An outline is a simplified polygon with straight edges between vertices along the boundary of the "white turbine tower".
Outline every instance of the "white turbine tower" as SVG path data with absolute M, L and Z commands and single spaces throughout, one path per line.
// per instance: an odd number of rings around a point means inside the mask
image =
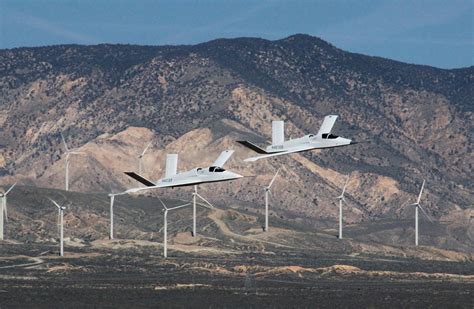
M 269 227 L 269 220 L 268 215 L 269 217 L 268 207 L 269 195 L 271 192 L 271 190 L 270 189 L 274 182 L 278 174 L 280 169 L 278 169 L 268 186 L 264 187 L 265 197 L 265 221 L 264 230 L 265 232 L 268 231 Z
M 349 181 L 350 175 L 348 175 L 341 194 L 337 198 L 339 201 L 339 234 L 338 238 L 341 239 L 342 239 L 342 225 L 343 221 L 342 210 L 342 202 L 347 203 L 344 197 L 345 192 L 347 185 Z
M 69 156 L 72 154 L 84 154 L 84 152 L 71 151 L 68 147 L 64 138 L 63 134 L 61 132 L 61 136 L 62 140 L 65 150 L 66 155 L 65 162 L 65 190 L 68 191 L 69 191 Z
M 152 142 L 149 142 L 142 152 L 138 154 L 138 172 L 141 176 L 142 170 L 142 159 L 148 149 L 152 144 Z
M 63 206 L 61 206 L 53 200 L 51 199 L 49 200 L 57 207 L 58 211 L 58 224 L 60 228 L 59 235 L 60 233 L 60 256 L 64 256 L 64 229 L 63 222 L 64 210 L 67 208 Z
M 114 238 L 114 217 L 113 212 L 114 202 L 115 196 L 120 195 L 126 194 L 126 192 L 121 192 L 123 193 L 113 193 L 109 194 L 110 200 L 110 226 L 109 239 L 113 240 Z
M 114 204 L 115 196 L 123 195 L 131 193 L 138 192 L 139 190 L 139 188 L 133 188 L 135 189 L 130 189 L 123 192 L 117 193 L 111 193 L 107 195 L 110 197 L 110 226 L 109 239 L 113 240 L 114 238 L 114 216 L 113 212 L 114 208 Z
M 167 207 L 161 199 L 159 199 L 161 203 L 164 208 L 163 210 L 164 214 L 164 218 L 163 237 L 163 254 L 164 258 L 167 258 L 167 218 L 168 212 L 169 210 L 173 210 L 185 207 L 189 205 L 189 203 L 169 208 Z
M 425 182 L 425 180 L 424 179 L 417 199 L 418 200 L 414 203 L 410 205 L 413 206 L 415 206 L 415 246 L 418 246 L 419 231 L 418 224 L 418 217 L 419 219 L 418 209 L 422 209 L 421 210 L 430 222 L 432 222 L 431 218 L 428 215 L 424 209 L 420 204 L 421 196 L 424 188 Z
M 4 240 L 4 222 L 8 222 L 7 202 L 7 196 L 9 192 L 13 189 L 16 184 L 15 182 L 5 193 L 0 193 L 0 240 Z

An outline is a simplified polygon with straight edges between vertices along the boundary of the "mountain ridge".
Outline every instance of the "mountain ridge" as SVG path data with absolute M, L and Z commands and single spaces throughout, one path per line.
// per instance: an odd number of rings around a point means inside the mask
M 66 45 L 0 51 L 0 96 L 3 100 L 0 121 L 0 184 L 18 177 L 26 182 L 61 187 L 60 165 L 63 159 L 59 132 L 63 131 L 71 147 L 82 147 L 97 140 L 103 134 L 117 135 L 133 126 L 150 129 L 158 151 L 188 151 L 199 158 L 204 148 L 184 146 L 181 137 L 189 135 L 198 140 L 201 127 L 209 129 L 205 144 L 216 152 L 224 146 L 238 149 L 239 160 L 250 154 L 228 142 L 236 138 L 259 137 L 262 142 L 270 136 L 270 123 L 272 119 L 286 120 L 287 137 L 317 130 L 324 115 L 334 113 L 341 115 L 334 129 L 337 134 L 371 142 L 343 149 L 312 152 L 297 155 L 297 162 L 290 157 L 255 165 L 236 165 L 245 172 L 271 173 L 279 163 L 291 167 L 304 176 L 295 176 L 295 183 L 303 188 L 298 192 L 285 192 L 277 207 L 285 208 L 287 203 L 297 200 L 302 203 L 300 216 L 313 215 L 310 204 L 323 205 L 337 190 L 322 169 L 341 173 L 358 172 L 358 190 L 372 193 L 353 196 L 362 212 L 354 221 L 383 215 L 398 216 L 403 205 L 400 198 L 416 194 L 421 178 L 426 178 L 430 185 L 428 209 L 434 217 L 455 216 L 456 211 L 469 208 L 474 197 L 470 176 L 472 172 L 472 86 L 474 67 L 450 70 L 407 64 L 387 59 L 345 52 L 318 38 L 305 35 L 296 35 L 273 41 L 252 38 L 220 39 L 195 45 L 175 46 L 97 45 L 90 46 Z M 382 177 L 389 177 L 401 193 L 383 201 L 376 200 L 383 187 L 383 182 L 372 192 L 371 187 Z M 116 165 L 96 162 L 101 150 L 94 147 L 89 163 L 92 170 L 110 175 L 104 170 Z M 246 192 L 241 187 L 231 192 L 232 199 L 242 196 L 247 202 L 256 202 L 259 195 L 255 192 Z M 82 191 L 92 190 L 86 183 L 94 183 L 94 176 L 84 171 L 78 176 L 85 184 L 75 187 Z M 330 186 L 322 201 L 312 187 L 305 185 L 319 181 L 318 191 Z M 225 184 L 216 188 L 216 196 L 221 198 L 230 191 Z M 334 209 L 323 206 L 321 216 L 335 216 Z M 128 141 L 126 154 L 133 156 L 132 149 L 140 146 Z M 176 141 L 181 147 L 168 149 L 168 144 Z M 100 142 L 117 147 L 111 139 Z M 198 163 L 189 157 L 187 164 Z M 133 185 L 122 179 L 122 185 Z

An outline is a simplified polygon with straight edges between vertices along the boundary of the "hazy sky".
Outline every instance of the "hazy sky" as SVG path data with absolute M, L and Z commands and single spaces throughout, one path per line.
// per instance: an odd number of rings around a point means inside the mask
M 385 57 L 411 63 L 424 64 L 445 68 L 462 67 L 474 65 L 474 0 L 455 0 L 371 1 L 365 0 L 263 1 L 222 1 L 188 0 L 161 1 L 51 0 L 0 0 L 0 48 L 75 43 L 81 44 L 122 43 L 155 45 L 172 44 L 192 44 L 224 37 L 259 37 L 275 40 L 297 33 L 304 33 L 318 36 L 338 47 L 349 51 Z

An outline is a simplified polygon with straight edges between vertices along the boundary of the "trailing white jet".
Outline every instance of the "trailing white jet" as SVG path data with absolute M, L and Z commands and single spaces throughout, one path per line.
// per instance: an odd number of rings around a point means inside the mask
M 357 143 L 349 139 L 340 137 L 330 133 L 338 116 L 336 115 L 328 115 L 325 118 L 317 134 L 309 134 L 297 139 L 284 140 L 284 121 L 272 121 L 272 144 L 263 149 L 249 141 L 237 141 L 237 142 L 254 151 L 262 155 L 245 159 L 244 161 L 256 161 L 260 159 L 310 150 L 317 149 L 338 147 L 355 144 Z
M 157 188 L 189 186 L 194 186 L 193 201 L 193 224 L 192 235 L 196 237 L 196 199 L 199 198 L 211 207 L 213 207 L 212 204 L 203 197 L 197 193 L 197 185 L 204 183 L 219 182 L 232 180 L 245 177 L 236 173 L 224 170 L 223 166 L 232 155 L 235 150 L 224 150 L 210 167 L 202 168 L 199 167 L 182 173 L 177 173 L 178 154 L 168 154 L 166 160 L 165 177 L 155 182 L 150 181 L 139 175 L 133 172 L 126 172 L 126 174 L 145 185 L 146 187 L 130 189 L 126 192 L 135 192 Z
M 134 172 L 126 172 L 124 173 L 147 186 L 135 190 L 146 190 L 156 188 L 175 187 L 196 185 L 204 183 L 227 181 L 235 179 L 242 178 L 243 176 L 233 172 L 225 170 L 223 166 L 232 155 L 235 150 L 224 150 L 210 167 L 202 168 L 198 167 L 185 172 L 177 173 L 178 154 L 168 154 L 166 160 L 165 177 L 153 182 Z

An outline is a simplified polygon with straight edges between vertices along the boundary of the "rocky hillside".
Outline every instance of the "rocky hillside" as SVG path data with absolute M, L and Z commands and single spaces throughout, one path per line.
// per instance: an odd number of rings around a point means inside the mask
M 64 133 L 71 148 L 76 147 L 86 152 L 85 156 L 73 156 L 71 160 L 71 189 L 78 191 L 109 191 L 135 186 L 122 172 L 137 169 L 137 154 L 151 140 L 153 145 L 145 157 L 146 176 L 155 179 L 162 175 L 165 153 L 180 152 L 179 170 L 209 164 L 225 147 L 237 150 L 227 167 L 253 177 L 230 183 L 200 186 L 203 195 L 218 203 L 240 202 L 241 207 L 258 208 L 262 203 L 262 189 L 279 167 L 283 170 L 275 185 L 273 200 L 275 213 L 292 219 L 333 218 L 337 215 L 335 200 L 346 174 L 353 173 L 348 189 L 347 221 L 357 221 L 381 218 L 412 217 L 414 210 L 404 205 L 415 198 L 423 177 L 428 181 L 423 204 L 432 217 L 442 220 L 463 220 L 473 215 L 474 189 L 472 181 L 474 158 L 472 154 L 473 124 L 474 67 L 452 70 L 445 70 L 345 52 L 317 38 L 305 35 L 296 35 L 277 41 L 269 41 L 255 38 L 223 39 L 192 46 L 70 45 L 0 50 L 0 185 L 18 180 L 24 184 L 62 188 L 64 159 L 59 132 Z M 336 134 L 370 142 L 337 149 L 309 152 L 249 164 L 242 161 L 250 152 L 235 143 L 235 139 L 248 138 L 265 143 L 271 136 L 271 119 L 286 120 L 286 134 L 293 137 L 308 132 L 317 132 L 323 116 L 330 113 L 341 115 L 334 129 Z M 189 189 L 173 189 L 153 193 L 188 198 Z

